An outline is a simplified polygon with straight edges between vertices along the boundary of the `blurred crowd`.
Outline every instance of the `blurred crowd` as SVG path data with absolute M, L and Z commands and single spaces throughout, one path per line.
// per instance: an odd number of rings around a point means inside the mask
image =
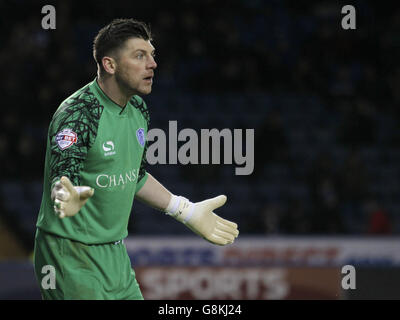
M 0 143 L 1 181 L 19 181 L 23 183 L 42 179 L 47 128 L 53 114 L 61 101 L 95 77 L 96 68 L 91 51 L 93 37 L 102 26 L 117 17 L 132 17 L 149 22 L 153 31 L 158 63 L 151 101 L 182 94 L 238 96 L 252 97 L 259 96 L 315 98 L 323 108 L 316 108 L 316 119 L 327 119 L 328 127 L 321 126 L 320 133 L 300 122 L 287 126 L 287 106 L 267 108 L 257 105 L 253 111 L 263 119 L 255 125 L 240 118 L 233 118 L 232 127 L 255 128 L 255 173 L 250 177 L 236 178 L 252 192 L 264 185 L 271 169 L 283 167 L 288 170 L 287 184 L 301 182 L 309 196 L 279 198 L 275 201 L 267 201 L 268 197 L 258 197 L 254 213 L 248 216 L 244 207 L 239 218 L 245 233 L 322 234 L 385 234 L 398 233 L 397 221 L 398 195 L 394 187 L 385 194 L 379 188 L 388 184 L 387 176 L 395 187 L 400 170 L 396 163 L 396 149 L 400 140 L 398 104 L 400 100 L 400 69 L 397 57 L 400 46 L 400 9 L 387 7 L 383 8 L 372 1 L 353 1 L 357 14 L 357 30 L 341 29 L 341 5 L 335 1 L 270 1 L 248 0 L 220 1 L 216 0 L 163 2 L 150 1 L 140 2 L 115 1 L 111 2 L 88 1 L 83 8 L 79 2 L 53 1 L 57 14 L 57 30 L 42 30 L 41 25 L 41 2 L 19 0 L 0 2 L 1 19 L 0 66 L 3 76 L 0 86 L 3 107 L 0 122 Z M 207 184 L 207 174 L 218 178 L 218 168 L 212 166 L 203 172 L 201 167 L 189 166 L 180 170 L 181 179 Z M 311 142 L 320 134 L 331 135 L 323 149 L 312 149 L 312 142 L 294 153 L 303 132 Z M 174 118 L 156 119 L 159 106 L 148 103 L 154 118 L 153 127 Z M 307 114 L 307 105 L 297 102 L 295 112 Z M 182 112 L 190 115 L 202 112 L 188 105 Z M 251 102 L 242 106 L 242 113 L 252 113 Z M 239 207 L 248 199 L 235 198 L 232 206 Z M 344 150 L 338 162 L 334 150 Z M 375 156 L 373 167 L 368 161 Z M 390 173 L 382 174 L 389 166 Z M 291 139 L 295 131 L 299 135 Z

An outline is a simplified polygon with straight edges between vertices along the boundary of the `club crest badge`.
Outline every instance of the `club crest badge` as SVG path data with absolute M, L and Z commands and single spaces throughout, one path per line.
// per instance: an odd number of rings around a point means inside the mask
M 143 148 L 145 144 L 145 133 L 143 128 L 139 128 L 136 132 L 136 135 L 139 143 Z
M 70 129 L 63 129 L 62 131 L 58 132 L 55 138 L 55 140 L 58 146 L 61 150 L 64 150 L 70 147 L 77 142 L 77 134 L 73 131 Z

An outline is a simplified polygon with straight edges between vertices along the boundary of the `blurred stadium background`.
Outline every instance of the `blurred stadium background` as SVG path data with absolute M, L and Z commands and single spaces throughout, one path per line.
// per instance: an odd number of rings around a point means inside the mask
M 180 224 L 165 216 L 135 202 L 126 243 L 146 299 L 305 299 L 400 298 L 400 214 L 400 156 L 399 89 L 400 9 L 372 1 L 263 1 L 259 0 L 205 1 L 100 1 L 54 1 L 2 0 L 0 4 L 0 66 L 3 76 L 0 86 L 2 105 L 0 124 L 0 299 L 39 299 L 31 262 L 36 219 L 41 200 L 43 167 L 47 129 L 51 117 L 62 100 L 95 77 L 96 67 L 91 55 L 92 40 L 98 30 L 114 18 L 131 17 L 149 22 L 153 31 L 158 63 L 152 95 L 145 97 L 150 110 L 152 128 L 160 128 L 168 132 L 168 120 L 178 120 L 178 130 L 185 128 L 255 128 L 255 170 L 251 176 L 235 176 L 234 165 L 151 165 L 147 169 L 173 192 L 197 201 L 219 194 L 227 194 L 228 202 L 218 213 L 238 223 L 241 232 L 236 244 L 225 248 L 216 248 L 195 237 Z M 346 264 L 355 265 L 357 273 L 357 290 L 341 289 L 341 267 Z M 341 9 L 347 3 L 356 7 L 357 29 L 345 31 L 341 27 Z M 41 9 L 44 4 L 54 4 L 57 15 L 56 30 L 43 30 Z

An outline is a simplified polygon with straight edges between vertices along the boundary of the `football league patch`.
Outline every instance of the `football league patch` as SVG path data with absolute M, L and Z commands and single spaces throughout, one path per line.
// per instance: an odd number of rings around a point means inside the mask
M 58 132 L 55 138 L 55 140 L 61 150 L 64 150 L 70 147 L 77 142 L 77 134 L 73 131 L 70 129 L 63 129 L 62 131 Z
M 139 144 L 143 147 L 144 147 L 145 141 L 145 135 L 144 130 L 143 128 L 139 128 L 136 132 L 136 134 Z

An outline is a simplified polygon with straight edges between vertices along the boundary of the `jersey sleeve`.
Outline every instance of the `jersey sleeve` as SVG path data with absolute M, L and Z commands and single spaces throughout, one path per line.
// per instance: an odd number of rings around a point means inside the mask
M 145 183 L 148 177 L 148 175 L 146 169 L 147 163 L 146 156 L 148 145 L 147 134 L 150 124 L 150 117 L 148 109 L 146 104 L 141 98 L 139 105 L 136 107 L 139 109 L 143 116 L 145 121 L 146 129 L 145 127 L 146 133 L 146 137 L 144 149 L 142 159 L 139 170 L 138 181 L 136 188 L 136 193 L 140 190 Z
M 69 98 L 63 102 L 57 111 L 54 115 L 49 128 L 50 158 L 50 180 L 51 186 L 63 176 L 67 176 L 74 185 L 80 185 L 80 172 L 82 168 L 88 152 L 95 140 L 102 109 L 97 99 L 87 91 L 75 97 Z

